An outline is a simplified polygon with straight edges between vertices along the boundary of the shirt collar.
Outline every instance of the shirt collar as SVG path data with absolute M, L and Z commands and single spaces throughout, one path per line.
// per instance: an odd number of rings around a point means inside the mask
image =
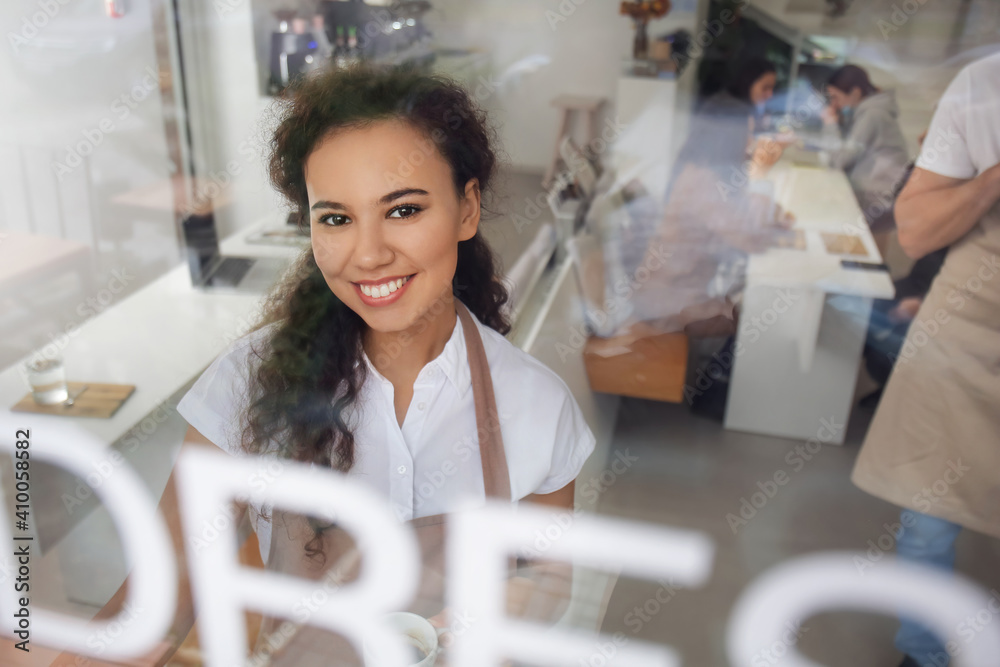
M 448 379 L 452 383 L 460 397 L 464 397 L 465 393 L 471 388 L 471 372 L 469 364 L 464 332 L 461 318 L 456 314 L 456 322 L 453 330 L 441 353 L 424 367 L 420 373 L 425 373 L 429 369 L 433 368 L 438 372 L 443 372 Z M 377 371 L 362 347 L 361 356 L 372 376 L 385 383 L 390 382 Z M 469 310 L 477 329 L 481 329 L 477 317 Z

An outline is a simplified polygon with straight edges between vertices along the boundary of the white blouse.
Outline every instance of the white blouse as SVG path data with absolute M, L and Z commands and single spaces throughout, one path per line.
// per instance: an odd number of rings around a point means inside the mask
M 456 325 L 441 354 L 421 369 L 401 428 L 397 421 L 393 402 L 394 388 L 362 354 L 370 372 L 352 409 L 345 416 L 355 435 L 355 464 L 347 474 L 370 485 L 391 506 L 400 521 L 452 511 L 466 502 L 485 499 L 470 371 L 461 319 L 456 317 Z M 509 472 L 512 498 L 516 501 L 529 495 L 555 492 L 576 478 L 595 445 L 595 439 L 565 382 L 545 365 L 509 342 L 504 336 L 481 323 L 473 313 L 489 363 Z M 275 323 L 232 342 L 188 391 L 176 407 L 181 415 L 210 441 L 234 455 L 246 455 L 240 448 L 239 416 L 234 397 L 243 396 L 250 346 L 271 334 Z M 270 543 L 270 522 L 258 519 L 255 526 L 265 563 Z

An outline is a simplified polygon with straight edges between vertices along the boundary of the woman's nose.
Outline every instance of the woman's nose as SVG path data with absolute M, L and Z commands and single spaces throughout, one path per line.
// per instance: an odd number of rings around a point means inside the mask
M 392 259 L 393 254 L 391 248 L 386 244 L 385 229 L 379 220 L 364 221 L 356 226 L 358 235 L 354 251 L 354 263 L 362 268 L 374 268 L 389 263 Z

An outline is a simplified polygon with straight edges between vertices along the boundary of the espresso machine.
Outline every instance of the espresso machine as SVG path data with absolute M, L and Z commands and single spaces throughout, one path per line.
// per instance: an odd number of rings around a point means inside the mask
M 273 95 L 279 93 L 295 78 L 321 67 L 329 58 L 329 54 L 324 52 L 324 47 L 330 44 L 325 34 L 319 37 L 306 19 L 296 16 L 293 12 L 282 11 L 276 12 L 277 28 L 271 35 L 269 67 L 270 72 L 269 83 L 269 93 Z
M 328 32 L 332 35 L 357 35 L 352 56 L 378 62 L 396 62 L 396 57 L 413 49 L 418 43 L 428 41 L 430 34 L 423 21 L 423 15 L 432 8 L 428 0 L 406 0 L 381 6 L 369 5 L 359 0 L 323 0 L 319 6 L 319 11 L 324 17 Z

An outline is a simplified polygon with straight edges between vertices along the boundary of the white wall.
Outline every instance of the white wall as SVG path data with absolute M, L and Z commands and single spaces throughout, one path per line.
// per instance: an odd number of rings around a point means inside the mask
M 439 0 L 430 16 L 432 28 L 438 40 L 446 45 L 461 48 L 476 47 L 492 53 L 495 80 L 504 83 L 483 103 L 502 127 L 502 139 L 513 167 L 542 172 L 550 162 L 560 119 L 557 111 L 550 104 L 551 99 L 562 93 L 604 96 L 613 106 L 622 58 L 631 55 L 633 32 L 631 20 L 618 14 L 618 3 L 605 0 L 512 0 L 500 3 L 487 0 Z M 676 2 L 682 8 L 649 25 L 650 39 L 681 27 L 693 30 L 696 19 L 695 11 L 685 11 L 684 4 L 694 9 L 694 2 Z M 575 128 L 583 138 L 583 126 Z

